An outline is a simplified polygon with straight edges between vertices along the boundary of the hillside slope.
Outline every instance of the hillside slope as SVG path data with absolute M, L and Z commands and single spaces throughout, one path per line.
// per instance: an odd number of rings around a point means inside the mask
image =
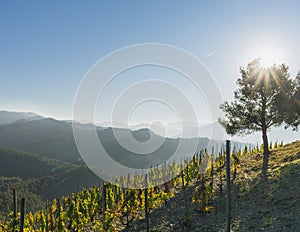
M 13 177 L 13 176 L 17 177 L 28 178 L 36 178 L 47 175 L 58 175 L 70 169 L 77 167 L 78 165 L 71 164 L 69 163 L 54 159 L 51 159 L 43 156 L 8 148 L 0 147 L 0 176 Z
M 73 136 L 72 127 L 71 123 L 56 120 L 49 118 L 46 118 L 38 120 L 30 121 L 25 121 L 14 123 L 7 125 L 0 125 L 0 146 L 7 147 L 41 155 L 51 158 L 57 159 L 77 164 L 83 164 L 80 161 L 80 156 L 77 150 Z
M 0 110 L 0 125 L 8 124 L 13 123 L 14 123 L 20 120 L 27 121 L 32 121 L 37 120 L 43 118 L 43 117 L 34 113 L 30 112 L 13 112 L 2 110 Z
M 172 169 L 179 171 L 170 183 L 167 192 L 164 186 L 149 187 L 146 192 L 138 190 L 125 190 L 116 186 L 105 184 L 106 187 L 95 187 L 74 193 L 61 199 L 63 207 L 57 207 L 57 202 L 53 200 L 54 211 L 46 213 L 56 221 L 61 222 L 59 231 L 65 229 L 85 232 L 98 231 L 146 231 L 144 196 L 148 196 L 149 216 L 150 231 L 225 231 L 226 223 L 226 193 L 224 161 L 224 156 L 220 155 L 213 166 L 209 165 L 202 169 L 202 160 L 210 159 L 210 155 L 206 153 L 194 158 L 181 175 L 179 165 L 172 165 Z M 299 199 L 300 185 L 299 177 L 300 171 L 300 140 L 271 151 L 268 173 L 268 180 L 264 183 L 260 177 L 262 161 L 262 155 L 253 150 L 250 154 L 246 152 L 232 155 L 232 162 L 238 157 L 240 162 L 235 179 L 232 172 L 232 231 L 300 231 L 300 203 Z M 13 177 L 8 184 L 5 177 L 0 179 L 0 185 L 9 190 L 13 186 L 24 192 L 21 186 L 15 186 L 23 181 Z M 28 227 L 31 231 L 38 231 L 31 228 L 40 228 L 40 220 L 34 220 L 29 214 L 26 216 Z M 69 178 L 75 178 L 77 182 L 84 176 L 82 172 L 72 173 L 62 180 L 63 182 Z M 39 183 L 32 183 L 32 179 L 28 179 L 27 185 L 38 187 L 46 181 L 38 179 Z M 102 194 L 104 189 L 106 193 L 105 213 L 103 214 Z M 12 222 L 8 221 L 2 224 L 3 231 L 8 231 Z M 44 199 L 38 198 L 28 198 L 29 202 L 35 200 L 39 202 Z M 44 211 L 36 213 L 35 217 L 45 215 Z M 223 184 L 223 192 L 220 194 L 220 179 Z M 161 177 L 155 168 L 151 175 L 157 173 Z M 65 214 L 65 219 L 60 218 L 60 214 Z M 58 229 L 58 225 L 53 225 L 53 229 Z
M 254 161 L 252 157 L 245 157 L 242 161 L 241 171 L 236 181 L 233 198 L 233 228 L 237 231 L 300 231 L 300 169 L 300 141 L 298 141 L 272 151 L 270 157 L 268 173 L 268 181 L 264 183 L 260 181 L 260 169 L 256 168 L 262 166 L 262 160 Z
M 100 179 L 94 174 L 84 165 L 77 165 L 61 161 L 62 160 L 51 159 L 40 155 L 28 153 L 23 151 L 1 147 L 0 148 L 0 216 L 6 214 L 12 210 L 12 188 L 16 188 L 18 193 L 19 197 L 27 197 L 27 210 L 35 210 L 43 207 L 46 200 L 50 200 L 55 197 L 60 197 L 79 190 L 84 186 L 91 186 L 99 183 Z
M 136 131 L 132 131 L 123 128 L 108 128 L 96 127 L 99 140 L 108 154 L 119 163 L 132 168 L 145 168 L 156 165 L 170 158 L 178 148 L 178 154 L 183 155 L 190 154 L 195 152 L 193 145 L 198 146 L 198 151 L 207 147 L 210 143 L 215 144 L 221 142 L 204 138 L 182 139 L 181 141 L 178 139 L 165 138 L 157 135 L 148 129 L 141 129 Z M 0 146 L 16 149 L 41 155 L 49 158 L 56 159 L 75 164 L 83 165 L 83 162 L 77 148 L 75 141 L 71 122 L 61 121 L 50 118 L 43 118 L 43 119 L 31 121 L 22 120 L 8 125 L 0 125 Z M 134 146 L 134 141 L 130 135 L 136 140 L 144 143 L 143 148 L 145 152 L 145 157 L 126 148 L 117 140 L 116 133 L 119 139 L 122 138 L 122 143 L 130 146 Z M 82 133 L 87 133 L 87 137 L 92 126 L 90 126 L 78 123 L 76 126 L 82 130 Z M 163 144 L 153 151 L 153 149 L 161 140 Z M 88 153 L 93 155 L 93 149 Z M 97 156 L 93 158 L 98 161 Z M 145 143 L 150 139 L 149 143 Z
M 300 141 L 296 141 L 283 147 L 272 150 L 270 157 L 267 182 L 262 182 L 260 177 L 262 161 L 261 155 L 255 154 L 240 157 L 241 164 L 235 180 L 232 180 L 232 231 L 267 231 L 271 232 L 292 231 L 300 231 L 300 172 Z M 178 193 L 164 206 L 153 211 L 150 215 L 151 228 L 155 231 L 221 231 L 225 231 L 226 227 L 226 196 L 225 192 L 220 197 L 218 179 L 216 175 L 214 188 L 216 196 L 210 204 L 213 209 L 209 213 L 205 214 L 199 212 L 194 204 L 189 203 L 189 215 L 192 220 L 192 228 L 188 230 L 184 227 L 184 198 L 182 192 Z M 196 184 L 194 183 L 187 188 L 187 197 L 190 203 L 192 198 L 195 193 Z M 144 221 L 136 221 L 136 226 L 142 231 L 144 231 Z M 122 231 L 131 231 L 126 229 Z

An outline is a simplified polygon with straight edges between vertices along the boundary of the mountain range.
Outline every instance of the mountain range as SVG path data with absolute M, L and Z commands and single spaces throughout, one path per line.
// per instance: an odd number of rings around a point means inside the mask
M 75 143 L 72 126 L 72 121 L 61 121 L 51 118 L 47 118 L 31 113 L 18 113 L 10 112 L 14 120 L 11 124 L 4 123 L 10 121 L 6 118 L 1 116 L 3 114 L 7 115 L 9 113 L 1 111 L 0 114 L 0 119 L 4 118 L 6 120 L 0 121 L 0 146 L 10 148 L 16 149 L 45 156 L 46 157 L 60 160 L 74 164 L 83 164 L 82 160 Z M 131 130 L 127 128 L 116 128 L 100 126 L 95 127 L 99 139 L 105 150 L 112 158 L 125 165 L 136 168 L 153 166 L 164 161 L 171 157 L 178 146 L 180 141 L 183 145 L 178 149 L 182 148 L 181 154 L 188 155 L 189 147 L 192 143 L 197 143 L 197 152 L 205 148 L 211 143 L 220 143 L 220 141 L 214 141 L 204 137 L 200 139 L 196 137 L 178 138 L 166 138 L 157 134 L 148 128 L 134 128 L 137 130 Z M 122 138 L 124 144 L 130 144 L 129 134 L 138 141 L 144 143 L 145 157 L 139 154 L 128 150 L 121 145 L 115 136 L 117 132 Z M 148 153 L 154 145 L 153 143 L 146 143 L 150 137 L 156 141 L 163 141 L 162 145 L 158 149 Z M 89 125 L 73 122 L 84 130 L 88 130 Z M 25 117 L 21 118 L 23 114 Z
M 200 125 L 187 122 L 183 126 L 185 130 L 179 135 L 181 125 L 177 122 L 171 123 L 163 129 L 163 125 L 146 123 L 127 126 L 121 123 L 114 123 L 120 127 L 112 128 L 109 122 L 96 125 L 76 123 L 71 120 L 57 120 L 32 113 L 0 111 L 0 196 L 0 208 L 3 214 L 9 211 L 12 203 L 11 190 L 14 187 L 28 198 L 27 206 L 30 211 L 42 207 L 45 200 L 69 194 L 82 188 L 101 183 L 101 179 L 88 168 L 82 158 L 77 148 L 73 134 L 72 124 L 86 131 L 93 127 L 96 131 L 98 138 L 107 154 L 115 161 L 130 168 L 145 168 L 159 164 L 166 160 L 171 159 L 176 150 L 181 159 L 207 148 L 211 151 L 213 145 L 220 149 L 224 141 L 224 135 L 217 123 L 207 123 Z M 132 138 L 140 142 L 145 153 L 142 155 L 123 146 L 132 144 Z M 299 132 L 290 132 L 286 138 L 296 140 L 299 136 Z M 213 128 L 222 136 L 215 139 L 209 139 Z M 246 138 L 245 143 L 236 143 L 235 146 L 241 147 L 253 140 Z M 163 141 L 157 149 L 152 150 L 156 143 L 151 141 Z M 275 135 L 279 142 L 283 134 L 275 131 Z M 93 155 L 90 160 L 97 159 Z M 196 149 L 191 148 L 196 143 Z M 261 137 L 256 134 L 256 139 Z M 120 144 L 120 139 L 124 145 Z
M 190 122 L 171 122 L 165 125 L 161 124 L 142 123 L 130 125 L 125 124 L 127 123 L 113 122 L 104 122 L 102 123 L 97 123 L 97 127 L 98 126 L 106 128 L 115 126 L 123 128 L 127 128 L 134 131 L 139 129 L 146 128 L 151 130 L 158 135 L 165 137 L 172 138 L 189 138 L 204 137 L 216 140 L 223 140 L 227 139 L 235 141 L 242 143 L 261 144 L 262 143 L 261 132 L 256 132 L 250 135 L 242 136 L 229 136 L 221 125 L 217 122 L 206 122 L 202 123 Z M 284 143 L 288 143 L 299 139 L 300 135 L 299 131 L 292 131 L 290 128 L 286 129 L 282 126 L 277 128 L 272 128 L 268 131 L 268 135 L 269 141 L 274 142 L 278 141 L 279 142 L 283 141 Z
M 100 184 L 101 179 L 92 172 L 85 164 L 77 149 L 73 134 L 72 123 L 83 130 L 89 130 L 91 125 L 68 121 L 62 121 L 51 118 L 48 118 L 32 113 L 0 111 L 0 205 L 1 213 L 4 214 L 11 210 L 12 200 L 12 188 L 17 188 L 19 198 L 23 196 L 27 198 L 27 210 L 33 210 L 44 207 L 43 202 L 63 195 L 67 195 L 82 188 Z M 133 131 L 126 128 L 116 128 L 96 126 L 96 130 L 99 140 L 110 157 L 119 163 L 128 167 L 135 168 L 144 168 L 157 165 L 172 157 L 175 150 L 179 150 L 182 155 L 189 155 L 190 145 L 197 141 L 197 151 L 204 149 L 211 141 L 207 138 L 202 138 L 198 140 L 189 138 L 180 140 L 179 138 L 165 138 L 155 133 L 147 128 L 141 128 Z M 123 147 L 115 136 L 116 132 L 125 144 L 130 142 L 128 134 L 141 143 L 145 149 L 150 151 L 153 145 L 152 143 L 147 143 L 150 137 L 155 140 L 163 141 L 162 145 L 157 149 L 143 155 L 133 152 Z M 179 146 L 179 141 L 183 141 L 184 146 Z
M 44 118 L 43 117 L 37 114 L 30 112 L 16 112 L 6 111 L 2 110 L 4 111 L 0 111 L 0 125 L 11 124 L 11 123 L 15 123 L 20 120 L 20 122 L 25 121 L 31 121 L 36 120 Z

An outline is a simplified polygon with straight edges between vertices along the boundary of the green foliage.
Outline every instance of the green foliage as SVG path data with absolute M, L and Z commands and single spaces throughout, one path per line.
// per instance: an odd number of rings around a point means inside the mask
M 272 126 L 280 126 L 285 120 L 290 108 L 290 101 L 294 90 L 293 83 L 289 75 L 288 67 L 284 64 L 278 66 L 274 65 L 268 68 L 264 68 L 260 66 L 260 60 L 256 59 L 247 65 L 247 68 L 240 68 L 241 78 L 237 80 L 238 88 L 234 93 L 235 102 L 225 102 L 219 107 L 225 112 L 225 119 L 219 119 L 221 125 L 225 128 L 227 133 L 231 135 L 240 134 L 250 134 L 256 131 L 261 131 L 271 127 Z M 288 106 L 287 108 L 283 108 L 283 105 Z
M 102 187 L 93 187 L 89 189 L 84 189 L 78 193 L 73 193 L 68 197 L 63 197 L 60 199 L 55 199 L 40 211 L 30 212 L 26 214 L 25 221 L 25 231 L 48 231 L 61 231 L 81 231 L 87 227 L 92 228 L 96 231 L 115 231 L 116 224 L 129 226 L 132 221 L 143 214 L 145 205 L 145 191 L 141 189 L 122 189 L 119 185 L 106 184 L 106 209 L 104 213 L 102 210 Z M 182 179 L 181 172 L 183 171 L 185 184 L 193 179 L 198 177 L 201 164 L 205 159 L 199 157 L 199 155 L 195 155 L 190 161 L 186 161 L 186 167 L 182 170 L 179 164 L 174 163 L 162 168 L 153 168 L 148 175 L 153 178 L 148 180 L 148 200 L 149 210 L 153 210 L 165 204 L 167 200 L 173 196 L 175 189 L 182 189 Z M 173 172 L 174 179 L 168 183 L 173 183 L 167 192 L 164 185 L 155 186 L 156 182 L 152 180 L 165 178 L 166 173 Z M 10 231 L 13 226 L 14 220 L 11 213 L 8 218 L 0 223 L 0 228 L 5 231 Z M 203 181 L 205 199 L 206 205 L 212 197 L 213 192 L 213 187 L 210 183 L 206 185 Z M 131 177 L 126 178 L 120 177 L 121 181 L 126 184 L 126 181 L 133 182 Z M 137 181 L 144 180 L 144 176 L 135 175 Z M 212 174 L 210 168 L 205 168 L 207 176 Z M 209 154 L 204 155 L 207 159 L 212 160 Z M 19 223 L 19 215 L 16 223 Z
M 66 194 L 69 194 L 76 190 L 80 189 L 88 182 L 86 181 L 97 183 L 100 179 L 92 173 L 87 167 L 80 165 L 76 165 L 61 161 L 13 149 L 0 147 L 0 207 L 1 211 L 0 214 L 4 215 L 11 211 L 12 201 L 12 188 L 16 188 L 19 198 L 24 197 L 26 198 L 26 208 L 33 211 L 40 209 L 44 206 L 44 202 L 48 199 Z
M 25 231 L 37 232 L 56 231 L 116 231 L 116 225 L 120 229 L 121 225 L 130 227 L 133 220 L 144 217 L 144 213 L 145 191 L 140 189 L 124 189 L 117 185 L 107 184 L 107 210 L 102 213 L 102 187 L 94 187 L 82 190 L 59 199 L 55 199 L 40 211 L 28 212 L 25 217 Z M 200 173 L 199 170 L 204 159 L 197 154 L 187 163 L 187 167 L 183 169 L 188 170 L 190 177 L 184 176 L 184 183 L 188 177 L 196 181 L 198 186 L 193 197 L 193 201 L 203 214 L 210 214 L 215 208 L 210 204 L 210 200 L 214 198 L 214 186 L 212 183 L 212 174 L 214 173 L 216 180 L 218 176 L 223 176 L 225 160 L 224 155 L 221 151 L 218 158 L 213 161 L 209 155 L 209 159 L 213 164 L 209 163 L 205 173 Z M 279 158 L 270 160 L 273 165 L 272 172 L 272 177 L 269 182 L 265 183 L 266 187 L 262 189 L 268 201 L 276 205 L 282 204 L 283 198 L 274 199 L 273 194 L 277 192 L 281 194 L 284 191 L 275 191 L 281 188 L 277 180 L 282 177 L 286 176 L 286 182 L 290 182 L 290 177 L 285 175 L 292 173 L 296 181 L 299 167 L 300 149 L 299 142 L 287 145 L 283 148 L 279 148 L 272 154 Z M 163 186 L 154 187 L 150 179 L 149 181 L 148 196 L 149 204 L 153 210 L 164 205 L 166 200 L 172 197 L 177 188 L 182 188 L 180 164 L 172 163 L 164 170 L 167 172 L 174 169 L 177 170 L 172 181 L 173 185 L 169 192 L 165 192 Z M 13 231 L 14 225 L 16 230 L 19 231 L 20 213 L 15 220 L 10 212 L 6 219 L 0 218 L 0 232 L 8 232 Z M 240 164 L 240 159 L 252 161 L 251 156 L 244 158 L 240 149 L 231 155 L 233 167 Z M 158 169 L 154 168 L 151 173 L 156 178 L 162 178 L 164 173 L 163 169 Z M 294 204 L 298 198 L 297 191 L 292 195 Z M 291 199 L 291 192 L 287 191 L 286 199 Z M 127 180 L 132 181 L 132 178 L 119 177 L 123 181 Z M 193 218 L 190 212 L 188 219 L 190 223 Z M 294 181 L 289 185 L 295 186 Z M 137 179 L 143 179 L 142 175 Z M 215 170 L 213 173 L 211 166 Z
M 286 120 L 287 126 L 285 127 L 291 127 L 294 129 L 292 130 L 297 130 L 300 123 L 300 73 L 299 71 L 294 81 L 292 96 L 290 102 L 291 100 L 291 104 L 285 105 L 284 102 L 281 106 L 283 111 L 287 112 L 285 122 Z
M 4 176 L 8 177 L 15 176 L 19 176 L 23 178 L 36 178 L 48 175 L 59 175 L 79 166 L 80 165 L 76 165 L 61 161 L 56 159 L 52 159 L 38 155 L 9 148 L 0 147 L 0 176 Z
M 229 102 L 225 101 L 220 107 L 225 112 L 225 119 L 219 119 L 220 124 L 223 126 L 228 134 L 233 135 L 250 134 L 257 131 L 261 131 L 263 140 L 263 151 L 262 178 L 266 180 L 269 158 L 269 149 L 267 131 L 273 126 L 278 127 L 285 123 L 286 127 L 292 124 L 293 128 L 297 128 L 299 122 L 295 118 L 299 117 L 298 112 L 299 108 L 297 100 L 293 100 L 293 96 L 297 98 L 297 85 L 300 79 L 292 80 L 290 77 L 288 67 L 284 64 L 276 65 L 266 68 L 261 66 L 259 58 L 249 63 L 246 68 L 240 68 L 241 77 L 237 81 L 238 88 L 234 93 L 234 102 Z M 298 109 L 294 110 L 296 106 Z

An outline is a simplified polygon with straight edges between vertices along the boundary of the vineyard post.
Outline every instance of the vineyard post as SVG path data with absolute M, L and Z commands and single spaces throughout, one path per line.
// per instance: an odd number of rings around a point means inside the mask
M 163 170 L 163 178 L 164 188 L 165 186 L 164 190 L 166 191 L 167 187 L 167 168 L 166 161 L 164 161 Z M 165 202 L 166 204 L 166 201 Z
M 49 231 L 48 226 L 48 199 L 46 202 L 46 209 L 45 213 L 46 219 L 46 232 L 48 232 Z
M 187 224 L 188 222 L 188 210 L 187 206 L 186 193 L 185 185 L 184 180 L 184 170 L 182 166 L 182 161 L 180 164 L 182 179 L 183 195 L 184 199 L 185 213 L 185 218 Z
M 227 216 L 227 224 L 226 231 L 229 232 L 230 232 L 231 214 L 231 194 L 230 177 L 230 141 L 228 140 L 226 140 L 226 171 L 227 189 L 227 208 L 226 212 Z
M 107 186 L 104 180 L 102 183 L 102 208 L 103 216 L 102 220 L 103 220 L 102 222 L 103 228 L 105 227 L 106 223 L 106 211 L 107 207 L 106 194 L 106 190 Z
M 163 180 L 165 184 L 167 180 L 167 166 L 166 161 L 164 161 L 163 170 L 163 176 L 164 180 Z
M 222 162 L 223 156 L 223 147 L 222 147 L 220 152 L 219 155 L 220 174 L 219 176 L 220 180 L 220 196 L 221 196 L 223 192 L 223 187 L 222 176 L 222 172 L 223 160 Z
M 146 222 L 146 226 L 147 230 L 145 231 L 149 232 L 149 218 L 148 203 L 148 176 L 149 175 L 145 174 L 145 191 L 144 189 L 145 193 L 144 191 L 145 195 L 145 212 Z
M 25 198 L 22 198 L 21 201 L 21 208 L 20 223 L 20 232 L 23 232 L 24 231 L 24 227 L 25 211 Z
M 200 151 L 199 164 L 199 171 L 201 174 L 201 167 L 203 155 L 203 150 Z
M 160 179 L 161 181 L 160 177 L 160 173 L 159 168 L 157 163 L 156 167 L 157 177 L 157 182 L 156 186 L 157 184 L 156 193 L 158 193 L 159 186 L 160 184 Z
M 189 159 L 187 156 L 186 161 L 186 184 L 188 187 L 189 183 Z
M 197 173 L 197 180 L 196 178 L 197 182 L 196 181 L 197 184 L 198 185 L 200 181 L 200 178 L 201 174 L 200 176 L 201 172 L 201 150 L 197 155 L 197 170 L 198 168 Z
M 17 197 L 16 190 L 17 189 L 13 188 L 13 230 L 15 231 L 16 224 L 17 212 Z

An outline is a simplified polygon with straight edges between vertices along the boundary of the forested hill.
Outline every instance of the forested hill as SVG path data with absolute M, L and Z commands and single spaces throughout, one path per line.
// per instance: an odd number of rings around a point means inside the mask
M 27 210 L 33 210 L 43 208 L 46 200 L 51 200 L 55 197 L 60 197 L 71 193 L 74 191 L 81 190 L 83 186 L 91 186 L 95 184 L 99 184 L 100 179 L 96 176 L 84 165 L 77 165 L 55 159 L 51 159 L 44 156 L 39 155 L 8 148 L 0 147 L 0 216 L 6 214 L 12 210 L 12 188 L 16 188 L 18 193 L 19 197 L 26 197 L 27 201 Z
M 25 218 L 26 229 L 30 231 L 39 231 L 47 227 L 59 231 L 146 231 L 145 209 L 146 195 L 148 200 L 149 223 L 150 231 L 225 231 L 226 225 L 226 191 L 224 154 L 219 154 L 212 166 L 208 165 L 205 170 L 200 172 L 204 160 L 213 158 L 207 152 L 202 155 L 195 155 L 185 168 L 181 171 L 180 165 L 174 165 L 166 169 L 175 171 L 175 176 L 168 184 L 155 187 L 150 183 L 148 190 L 132 189 L 128 190 L 109 184 L 105 184 L 105 188 L 101 187 L 95 187 L 74 193 L 58 200 L 54 200 L 45 210 L 27 214 Z M 232 188 L 232 231 L 267 231 L 271 232 L 292 231 L 300 231 L 300 201 L 299 197 L 300 187 L 300 140 L 281 147 L 271 148 L 271 150 L 267 181 L 261 181 L 261 175 L 262 155 L 260 150 L 244 151 L 238 151 L 232 154 L 231 178 Z M 0 221 L 0 230 L 7 231 L 11 229 L 12 221 Z M 163 178 L 163 170 L 153 169 L 149 175 Z
M 70 169 L 78 167 L 80 165 L 69 164 L 71 163 L 64 162 L 60 160 L 48 158 L 44 156 L 39 155 L 21 151 L 9 148 L 0 147 L 0 176 L 13 177 L 11 176 L 26 178 L 38 178 L 47 175 L 57 175 L 65 172 Z

